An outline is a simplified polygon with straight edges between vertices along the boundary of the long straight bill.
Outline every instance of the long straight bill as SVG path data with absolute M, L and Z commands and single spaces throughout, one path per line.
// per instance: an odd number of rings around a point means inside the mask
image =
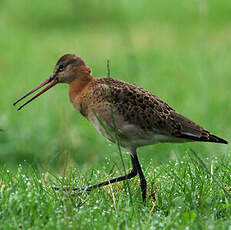
M 48 86 L 38 93 L 36 95 L 26 102 L 16 110 L 19 110 L 27 104 L 29 103 L 42 94 L 52 87 L 57 84 L 57 80 L 54 79 L 53 75 L 51 75 L 48 79 L 39 85 L 39 86 L 32 90 L 21 98 L 12 104 L 15 106 L 18 102 L 19 102 L 31 94 L 36 91 L 50 82 L 51 82 Z

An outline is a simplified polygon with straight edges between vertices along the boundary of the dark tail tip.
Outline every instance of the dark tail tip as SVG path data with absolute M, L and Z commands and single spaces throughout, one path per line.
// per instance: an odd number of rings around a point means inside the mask
M 220 143 L 224 144 L 228 144 L 228 141 L 225 140 L 221 138 L 211 134 L 208 135 L 210 136 L 201 136 L 199 137 L 187 134 L 181 134 L 180 138 L 182 138 L 195 141 L 208 142 Z
M 211 134 L 209 136 L 209 141 L 212 142 L 219 143 L 228 144 L 228 141 L 225 140 L 221 138 Z

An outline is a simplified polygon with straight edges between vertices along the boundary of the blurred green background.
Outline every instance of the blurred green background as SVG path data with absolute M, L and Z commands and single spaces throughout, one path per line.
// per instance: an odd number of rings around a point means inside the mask
M 93 75 L 97 77 L 107 75 L 106 60 L 110 60 L 111 73 L 113 77 L 133 83 L 149 90 L 165 101 L 179 112 L 197 122 L 215 134 L 230 141 L 231 115 L 230 89 L 231 85 L 231 1 L 203 0 L 174 0 L 156 1 L 120 0 L 116 1 L 100 0 L 85 0 L 77 1 L 71 0 L 41 1 L 19 0 L 0 0 L 0 126 L 4 131 L 0 132 L 0 163 L 9 167 L 24 163 L 40 167 L 59 169 L 63 167 L 66 157 L 71 165 L 79 168 L 90 167 L 100 167 L 108 162 L 120 164 L 120 159 L 115 145 L 111 144 L 97 133 L 91 124 L 74 109 L 69 101 L 67 85 L 58 85 L 19 112 L 12 106 L 13 102 L 47 78 L 52 72 L 55 64 L 59 57 L 67 53 L 74 53 L 82 57 L 92 69 Z M 142 163 L 156 165 L 182 156 L 188 147 L 192 148 L 204 157 L 230 152 L 229 146 L 206 143 L 192 143 L 183 145 L 171 144 L 164 144 L 145 147 L 139 150 Z M 125 159 L 130 158 L 124 154 Z

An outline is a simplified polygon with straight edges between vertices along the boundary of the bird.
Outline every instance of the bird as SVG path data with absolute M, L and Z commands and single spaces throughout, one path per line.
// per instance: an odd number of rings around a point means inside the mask
M 18 108 L 19 111 L 26 105 L 45 92 L 59 83 L 65 83 L 69 84 L 69 98 L 72 104 L 77 111 L 90 121 L 97 131 L 114 144 L 118 139 L 120 146 L 129 151 L 131 159 L 132 168 L 130 172 L 124 175 L 107 180 L 81 189 L 83 190 L 90 191 L 95 188 L 122 181 L 127 180 L 139 175 L 141 192 L 143 201 L 146 202 L 147 183 L 138 158 L 137 149 L 142 146 L 168 142 L 173 143 L 181 143 L 193 141 L 229 144 L 226 140 L 212 134 L 201 126 L 177 112 L 166 103 L 150 92 L 133 84 L 110 77 L 94 77 L 90 68 L 81 57 L 74 54 L 66 54 L 59 58 L 56 64 L 53 72 L 49 78 L 18 100 L 12 104 L 15 105 L 28 96 L 46 85 L 48 85 Z

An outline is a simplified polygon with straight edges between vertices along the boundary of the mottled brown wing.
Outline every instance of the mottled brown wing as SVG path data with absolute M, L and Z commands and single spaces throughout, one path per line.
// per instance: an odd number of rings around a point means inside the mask
M 178 113 L 164 102 L 154 95 L 146 90 L 142 88 L 136 86 L 116 79 L 110 78 L 101 78 L 101 81 L 104 81 L 106 85 L 110 84 L 110 100 L 116 108 L 115 109 L 122 115 L 125 120 L 135 125 L 137 125 L 142 129 L 151 131 L 156 130 L 161 134 L 172 136 L 179 138 L 188 139 L 198 141 L 203 141 L 223 143 L 228 143 L 224 140 L 211 134 L 205 129 L 189 119 L 183 116 Z

